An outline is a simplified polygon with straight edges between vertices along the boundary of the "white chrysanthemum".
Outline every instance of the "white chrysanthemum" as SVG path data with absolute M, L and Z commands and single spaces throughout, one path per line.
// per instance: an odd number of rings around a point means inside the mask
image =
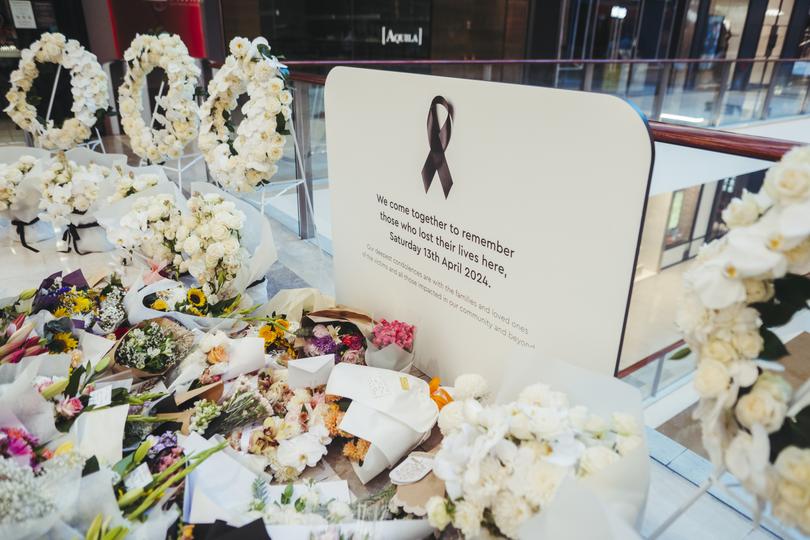
M 464 406 L 463 402 L 457 401 L 452 401 L 444 406 L 441 410 L 438 417 L 438 426 L 443 436 L 447 436 L 458 428 L 464 420 Z
M 457 377 L 454 384 L 453 391 L 454 399 L 460 400 L 471 399 L 480 399 L 487 395 L 488 391 L 488 383 L 481 375 L 472 373 L 470 374 L 464 374 Z

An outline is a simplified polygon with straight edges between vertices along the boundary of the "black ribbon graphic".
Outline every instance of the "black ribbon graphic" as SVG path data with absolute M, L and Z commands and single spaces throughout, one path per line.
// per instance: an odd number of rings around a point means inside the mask
M 86 254 L 79 249 L 79 245 L 78 243 L 81 238 L 78 231 L 80 229 L 86 229 L 99 226 L 98 222 L 91 222 L 88 223 L 76 225 L 69 223 L 62 237 L 62 241 L 67 242 L 67 250 L 68 254 L 73 248 L 78 255 L 84 255 Z
M 446 199 L 447 198 L 453 183 L 444 152 L 448 146 L 451 135 L 451 129 L 453 117 L 453 107 L 443 96 L 435 96 L 431 103 L 427 119 L 427 129 L 430 151 L 422 170 L 422 176 L 426 194 L 437 172 Z M 438 106 L 440 105 L 447 110 L 447 117 L 443 125 L 439 126 Z
M 25 235 L 25 227 L 36 223 L 40 220 L 38 217 L 28 222 L 16 219 L 12 219 L 11 224 L 16 227 L 16 232 L 20 239 L 21 244 L 27 249 L 38 254 L 39 250 L 29 245 L 26 240 Z

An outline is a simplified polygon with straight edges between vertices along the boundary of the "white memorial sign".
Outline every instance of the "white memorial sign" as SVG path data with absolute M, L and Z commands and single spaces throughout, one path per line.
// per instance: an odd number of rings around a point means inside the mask
M 415 366 L 449 382 L 460 373 L 479 372 L 497 382 L 511 355 L 527 351 L 537 359 L 558 358 L 608 375 L 614 372 L 620 350 L 653 157 L 652 143 L 643 117 L 627 103 L 608 95 L 340 67 L 331 72 L 326 85 L 327 133 L 337 302 L 370 310 L 375 318 L 396 318 L 416 325 Z

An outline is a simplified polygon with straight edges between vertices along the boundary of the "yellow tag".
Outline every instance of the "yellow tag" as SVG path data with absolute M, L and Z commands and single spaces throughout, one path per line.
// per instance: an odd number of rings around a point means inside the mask
M 68 442 L 63 443 L 59 446 L 58 446 L 54 452 L 54 456 L 58 456 L 70 452 L 75 447 L 71 441 L 66 441 Z
M 400 377 L 400 382 L 402 389 L 406 391 L 410 389 L 408 378 L 403 376 L 404 377 Z

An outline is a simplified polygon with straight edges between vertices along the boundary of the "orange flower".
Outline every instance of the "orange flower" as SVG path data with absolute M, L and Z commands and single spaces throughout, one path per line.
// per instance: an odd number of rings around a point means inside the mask
M 210 350 L 207 355 L 207 362 L 210 364 L 216 364 L 222 362 L 228 361 L 228 352 L 225 346 L 221 345 L 217 345 Z
M 359 462 L 363 461 L 367 453 L 371 443 L 363 439 L 358 438 L 345 444 L 342 452 L 345 457 L 352 461 Z

